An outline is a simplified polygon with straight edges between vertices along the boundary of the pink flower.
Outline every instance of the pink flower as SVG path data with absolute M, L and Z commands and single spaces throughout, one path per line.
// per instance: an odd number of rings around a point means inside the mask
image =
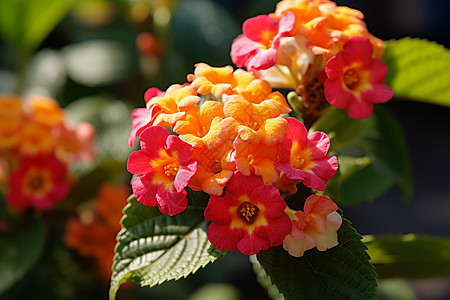
M 150 111 L 146 108 L 137 108 L 133 110 L 131 114 L 132 118 L 132 129 L 130 135 L 128 139 L 128 143 L 130 147 L 133 147 L 136 139 L 142 132 L 142 131 L 151 126 L 151 118 Z
M 311 195 L 306 200 L 304 207 L 304 211 L 293 211 L 289 209 L 287 212 L 292 220 L 292 231 L 285 239 L 283 243 L 283 248 L 293 256 L 298 257 L 303 256 L 304 252 L 315 247 L 320 251 L 324 251 L 338 245 L 337 235 L 337 231 L 340 227 L 342 223 L 342 219 L 337 210 L 337 206 L 332 200 L 325 196 L 315 195 Z
M 343 51 L 339 52 L 328 60 L 326 64 L 325 70 L 327 77 L 324 83 L 324 90 L 327 101 L 332 105 L 340 109 L 346 109 L 348 114 L 351 118 L 363 119 L 368 117 L 372 114 L 373 108 L 373 103 L 383 103 L 392 98 L 393 94 L 392 90 L 384 84 L 387 67 L 381 60 L 372 58 L 373 46 L 368 38 L 357 36 L 349 39 L 344 45 Z
M 151 111 L 146 108 L 137 108 L 132 111 L 132 129 L 128 141 L 129 147 L 133 147 L 136 139 L 141 133 L 145 129 L 151 126 L 151 119 L 152 121 Z M 145 92 L 144 97 L 145 102 L 148 103 L 152 98 L 157 97 L 161 97 L 165 95 L 165 92 L 161 91 L 156 88 L 150 88 Z
M 163 97 L 165 94 L 165 92 L 158 89 L 158 88 L 152 87 L 154 88 L 149 88 L 144 94 L 144 99 L 147 104 L 152 98 L 157 97 Z
M 190 158 L 193 152 L 192 146 L 181 140 L 178 136 L 169 135 L 168 130 L 160 126 L 153 126 L 146 129 L 141 133 L 140 140 L 141 149 L 130 154 L 127 166 L 129 172 L 143 176 L 135 178 L 132 183 L 133 191 L 138 201 L 145 205 L 152 206 L 158 205 L 160 211 L 164 214 L 172 216 L 181 212 L 187 207 L 187 201 L 185 188 L 197 169 L 197 162 Z
M 246 20 L 243 25 L 243 34 L 236 38 L 232 44 L 231 53 L 231 57 L 234 63 L 239 67 L 246 66 L 249 71 L 254 70 L 267 69 L 276 64 L 277 58 L 277 51 L 281 37 L 291 36 L 290 32 L 293 28 L 295 23 L 295 17 L 293 13 L 289 12 L 280 19 L 270 17 L 266 15 L 262 15 Z
M 58 160 L 54 154 L 41 154 L 34 156 L 21 156 L 18 168 L 10 174 L 9 183 L 9 189 L 7 195 L 7 201 L 10 206 L 20 210 L 32 207 L 38 210 L 47 210 L 51 208 L 57 203 L 61 201 L 67 194 L 69 190 L 69 184 L 67 174 L 67 166 Z
M 274 165 L 279 171 L 283 171 L 286 176 L 290 179 L 298 180 L 302 180 L 303 184 L 311 189 L 324 190 L 329 179 L 336 174 L 338 167 L 337 159 L 335 156 L 331 157 L 327 155 L 330 145 L 329 137 L 324 132 L 314 132 L 308 135 L 306 128 L 303 123 L 293 118 L 287 118 L 287 131 L 285 139 L 280 143 L 280 161 Z
M 284 211 L 287 206 L 275 187 L 263 184 L 261 177 L 253 175 L 246 176 L 236 171 L 233 176 L 227 184 L 226 188 L 227 192 L 224 196 L 212 196 L 204 213 L 206 220 L 212 221 L 207 231 L 208 237 L 212 245 L 218 249 L 224 251 L 238 250 L 246 255 L 252 255 L 257 253 L 261 250 L 266 250 L 270 247 L 277 246 L 281 244 L 286 236 L 291 230 L 291 223 L 289 218 Z

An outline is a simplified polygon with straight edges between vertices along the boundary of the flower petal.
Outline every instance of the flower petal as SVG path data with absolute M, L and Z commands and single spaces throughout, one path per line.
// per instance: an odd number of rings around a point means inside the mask
M 166 189 L 166 186 L 160 185 L 156 194 L 156 199 L 159 208 L 162 213 L 166 215 L 172 216 L 182 212 L 186 209 L 188 202 L 186 195 L 186 191 L 184 190 L 178 192 L 173 189 Z
M 146 128 L 141 134 L 140 139 L 140 143 L 141 149 L 143 149 L 151 151 L 151 149 L 156 148 L 160 148 L 164 147 L 167 138 L 168 138 L 169 134 L 168 130 L 161 126 L 153 126 Z
M 157 186 L 153 185 L 151 178 L 144 175 L 144 176 L 140 177 L 136 177 L 133 179 L 132 186 L 133 192 L 136 197 L 137 201 L 141 203 L 148 206 L 156 206 L 157 204 L 156 198 Z
M 254 234 L 246 234 L 248 235 L 244 235 L 242 239 L 237 243 L 237 249 L 242 253 L 246 255 L 252 255 L 257 253 L 261 250 L 266 250 L 268 249 L 270 245 L 268 241 Z

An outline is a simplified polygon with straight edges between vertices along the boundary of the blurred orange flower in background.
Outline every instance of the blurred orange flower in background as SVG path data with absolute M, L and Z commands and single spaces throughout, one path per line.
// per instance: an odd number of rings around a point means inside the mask
M 112 272 L 111 268 L 114 255 L 115 238 L 121 227 L 120 222 L 122 215 L 122 210 L 126 204 L 126 200 L 130 192 L 128 185 L 115 185 L 108 182 L 101 185 L 98 192 L 98 197 L 94 199 L 91 207 L 81 212 L 79 217 L 73 217 L 67 221 L 64 239 L 65 244 L 70 248 L 74 249 L 82 256 L 88 258 L 93 258 L 99 273 L 108 281 Z
M 71 186 L 70 178 L 68 171 L 74 162 L 92 162 L 96 153 L 94 142 L 96 131 L 92 124 L 82 122 L 72 125 L 68 120 L 66 112 L 54 98 L 32 95 L 23 101 L 19 95 L 0 95 L 0 154 L 1 158 L 0 169 L 0 182 L 5 183 L 9 181 L 6 198 L 8 204 L 15 209 L 24 210 L 30 207 L 39 210 L 49 210 L 57 203 L 64 199 Z

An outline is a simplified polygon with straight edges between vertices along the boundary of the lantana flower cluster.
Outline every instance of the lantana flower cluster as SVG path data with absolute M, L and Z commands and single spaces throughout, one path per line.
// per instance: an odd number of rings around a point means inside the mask
M 17 95 L 0 95 L 0 186 L 6 186 L 6 201 L 9 206 L 18 210 L 24 210 L 30 208 L 40 211 L 52 208 L 55 204 L 64 199 L 70 188 L 70 176 L 68 169 L 72 163 L 82 161 L 87 162 L 93 159 L 95 155 L 93 140 L 95 136 L 95 129 L 91 124 L 85 123 L 71 124 L 68 120 L 66 111 L 62 109 L 57 101 L 51 98 L 40 96 L 30 96 L 24 101 Z
M 173 216 L 185 210 L 188 204 L 186 189 L 206 192 L 210 197 L 203 216 L 211 222 L 208 228 L 208 237 L 213 246 L 222 251 L 238 250 L 248 256 L 281 244 L 291 256 L 300 257 L 306 251 L 313 248 L 323 251 L 338 245 L 337 232 L 343 222 L 337 205 L 322 193 L 338 168 L 337 158 L 329 154 L 330 140 L 325 133 L 308 130 L 321 116 L 323 110 L 330 105 L 345 110 L 350 118 L 364 119 L 371 116 L 374 103 L 384 103 L 393 97 L 392 90 L 384 84 L 387 67 L 380 59 L 384 51 L 382 41 L 370 34 L 364 22 L 364 14 L 351 8 L 338 6 L 330 0 L 284 0 L 278 3 L 273 13 L 248 19 L 243 25 L 243 33 L 234 40 L 231 49 L 231 57 L 238 69 L 229 66 L 213 67 L 203 63 L 196 64 L 193 74 L 188 74 L 186 83 L 172 85 L 165 92 L 152 87 L 145 93 L 146 108 L 134 109 L 129 145 L 133 146 L 139 136 L 141 149 L 130 154 L 127 170 L 136 175 L 132 182 L 133 191 L 138 201 L 146 205 L 157 206 L 163 214 Z M 288 96 L 289 101 L 275 88 L 293 90 Z M 300 186 L 303 192 L 295 194 Z
M 294 256 L 301 256 L 305 250 L 315 247 L 322 251 L 337 245 L 337 231 L 342 221 L 332 200 L 325 196 L 313 195 L 313 200 L 306 200 L 304 210 L 296 212 L 287 207 L 284 197 L 295 193 L 299 183 L 313 190 L 324 191 L 328 181 L 338 171 L 337 157 L 328 155 L 330 141 L 324 132 L 308 132 L 304 124 L 295 118 L 285 118 L 291 109 L 283 95 L 277 91 L 273 91 L 269 83 L 242 69 L 234 70 L 232 66 L 212 67 L 204 63 L 198 63 L 193 74 L 187 75 L 187 83 L 171 85 L 165 92 L 152 87 L 145 94 L 146 108 L 138 108 L 133 111 L 132 131 L 128 142 L 132 147 L 139 136 L 141 149 L 130 154 L 127 166 L 129 171 L 136 175 L 132 182 L 133 191 L 138 201 L 148 206 L 157 206 L 162 213 L 171 216 L 183 212 L 188 204 L 186 188 L 207 193 L 211 196 L 204 213 L 205 219 L 212 222 L 208 229 L 208 237 L 213 246 L 222 251 L 238 250 L 248 256 L 281 244 Z
M 231 58 L 238 67 L 245 67 L 267 81 L 275 88 L 285 88 L 295 90 L 302 98 L 301 109 L 303 114 L 307 113 L 307 117 L 316 119 L 324 105 L 328 103 L 340 109 L 345 109 L 350 117 L 360 119 L 369 117 L 372 113 L 374 103 L 384 103 L 393 97 L 392 89 L 383 84 L 387 70 L 386 65 L 379 59 L 383 53 L 383 42 L 369 33 L 364 20 L 364 16 L 360 11 L 346 7 L 340 6 L 329 0 L 283 0 L 277 4 L 275 12 L 248 19 L 243 23 L 243 33 L 233 41 L 231 52 Z

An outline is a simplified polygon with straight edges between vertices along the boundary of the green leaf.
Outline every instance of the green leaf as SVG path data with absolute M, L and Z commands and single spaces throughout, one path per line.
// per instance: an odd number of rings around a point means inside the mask
M 338 201 L 340 204 L 351 205 L 356 205 L 365 202 L 370 202 L 375 198 L 381 196 L 392 187 L 394 183 L 392 179 L 376 171 L 373 165 L 369 165 L 354 173 L 351 177 L 341 183 L 339 194 L 340 197 Z
M 132 280 L 143 286 L 153 286 L 169 280 L 176 280 L 189 275 L 226 254 L 214 248 L 209 242 L 206 232 L 208 225 L 203 216 L 204 207 L 190 206 L 183 212 L 174 216 L 167 216 L 160 213 L 157 207 L 151 207 L 140 204 L 135 197 L 131 196 L 128 204 L 124 210 L 125 216 L 122 221 L 123 228 L 117 236 L 116 255 L 114 259 L 113 272 L 110 289 L 110 299 L 114 299 L 120 285 L 128 280 Z
M 369 201 L 381 195 L 395 184 L 400 185 L 406 198 L 410 197 L 412 193 L 412 173 L 409 152 L 403 132 L 397 120 L 385 107 L 376 105 L 372 116 L 362 120 L 350 119 L 345 111 L 330 107 L 317 122 L 313 125 L 312 130 L 318 130 L 326 132 L 331 137 L 331 145 L 330 152 L 337 154 L 340 166 L 339 175 L 336 179 L 340 187 L 339 204 L 351 205 Z
M 0 294 L 2 293 L 19 280 L 33 267 L 38 260 L 43 250 L 44 244 L 44 226 L 41 219 L 36 219 L 28 226 L 24 228 L 21 228 L 19 232 L 7 233 L 0 233 Z
M 364 151 L 373 162 L 373 166 L 379 173 L 393 179 L 396 184 L 400 185 L 404 194 L 407 198 L 411 197 L 413 191 L 412 178 L 412 174 L 410 156 L 404 133 L 397 120 L 391 112 L 382 106 L 376 106 L 372 117 L 373 127 L 364 137 L 363 144 Z
M 35 49 L 63 18 L 69 11 L 75 1 L 71 0 L 2 0 L 0 3 L 0 32 L 6 41 L 19 50 L 32 53 Z
M 304 256 L 296 258 L 288 254 L 282 246 L 270 248 L 257 254 L 257 259 L 273 283 L 286 299 L 375 299 L 377 295 L 377 289 L 376 274 L 372 265 L 370 264 L 366 246 L 361 241 L 361 236 L 350 226 L 350 222 L 346 218 L 338 232 L 339 245 L 326 251 L 321 252 L 314 248 L 305 252 Z
M 283 296 L 274 284 L 272 284 L 271 280 L 267 275 L 265 271 L 262 267 L 260 263 L 258 262 L 257 257 L 256 255 L 251 255 L 249 259 L 253 266 L 253 269 L 257 277 L 257 279 L 260 285 L 265 288 L 268 294 L 272 300 L 284 300 Z
M 421 235 L 409 234 L 407 235 L 399 235 L 365 236 L 364 241 L 368 247 L 368 252 L 371 256 L 371 260 L 381 278 L 393 278 L 397 277 L 406 278 L 422 278 L 445 277 L 450 277 L 450 238 L 436 237 Z
M 416 38 L 404 38 L 399 40 L 392 40 L 385 43 L 385 53 L 382 59 L 387 65 L 389 70 L 386 76 L 386 84 L 393 89 L 395 97 L 441 105 L 450 106 L 450 50 L 439 44 L 425 40 Z
M 349 155 L 362 155 L 361 151 L 358 151 L 358 146 L 362 138 L 366 135 L 365 131 L 368 127 L 372 127 L 370 123 L 370 118 L 360 120 L 349 118 L 345 110 L 338 109 L 332 106 L 331 106 L 324 110 L 322 116 L 315 122 L 311 128 L 311 131 L 322 131 L 328 134 L 331 140 L 331 146 L 330 150 L 339 154 L 346 154 L 347 151 Z
M 347 155 L 340 155 L 338 158 L 340 180 L 345 180 L 355 175 L 355 173 L 368 166 L 371 162 L 370 158 L 366 157 L 358 157 Z

